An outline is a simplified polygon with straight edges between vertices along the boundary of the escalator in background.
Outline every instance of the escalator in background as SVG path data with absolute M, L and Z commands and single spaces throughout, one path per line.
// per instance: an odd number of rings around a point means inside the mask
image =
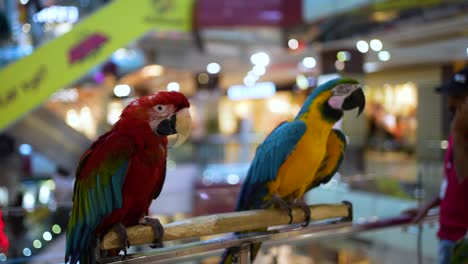
M 15 137 L 17 142 L 27 143 L 34 147 L 35 150 L 41 153 L 51 160 L 55 161 L 55 163 L 67 168 L 73 172 L 81 155 L 91 144 L 91 140 L 81 133 L 67 125 L 65 121 L 50 110 L 45 107 L 40 107 L 33 111 L 17 122 L 8 129 L 8 133 Z
M 52 164 L 48 171 L 42 163 L 32 162 L 30 174 L 24 172 L 24 163 L 21 167 L 16 183 L 7 184 L 8 195 L 16 198 L 8 202 L 8 207 L 3 207 L 4 218 L 6 223 L 6 230 L 10 243 L 9 255 L 0 256 L 0 262 L 4 256 L 9 263 L 30 263 L 32 258 L 48 261 L 50 255 L 42 256 L 43 252 L 47 252 L 58 245 L 62 245 L 70 211 L 71 197 L 70 191 L 73 186 L 73 173 L 81 155 L 91 144 L 91 140 L 84 134 L 69 126 L 64 119 L 46 105 L 34 110 L 11 126 L 6 132 L 19 146 L 30 145 L 34 151 L 29 154 L 32 160 L 36 159 L 40 156 Z M 54 166 L 64 168 L 69 175 L 58 175 Z M 63 259 L 63 253 L 55 257 L 56 261 Z M 68 190 L 66 198 L 58 195 L 62 193 Z M 23 159 L 26 154 L 22 153 L 19 149 Z M 67 181 L 67 186 L 62 185 Z

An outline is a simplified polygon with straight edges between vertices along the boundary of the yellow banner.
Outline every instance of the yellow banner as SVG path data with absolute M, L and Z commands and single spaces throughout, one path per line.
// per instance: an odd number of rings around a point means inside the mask
M 4 130 L 10 124 L 43 102 L 56 90 L 63 88 L 84 75 L 95 66 L 105 61 L 113 52 L 140 37 L 149 30 L 164 31 L 190 31 L 192 24 L 193 0 L 118 0 L 112 2 L 100 10 L 79 22 L 70 32 L 41 46 L 30 55 L 9 65 L 0 72 L 0 131 Z
M 418 7 L 422 7 L 441 4 L 440 3 L 443 1 L 439 0 L 389 0 L 391 1 L 386 1 L 374 2 L 373 7 L 374 11 L 399 10 L 401 10 Z

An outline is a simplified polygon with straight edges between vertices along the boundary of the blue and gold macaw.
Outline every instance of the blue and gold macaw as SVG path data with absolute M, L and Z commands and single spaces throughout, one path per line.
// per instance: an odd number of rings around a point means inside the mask
M 346 146 L 345 137 L 341 131 L 333 129 L 333 125 L 343 116 L 343 111 L 359 108 L 358 116 L 365 108 L 365 99 L 364 94 L 357 81 L 350 78 L 337 78 L 317 87 L 308 97 L 294 120 L 282 123 L 270 133 L 264 141 L 257 149 L 238 198 L 236 211 L 259 209 L 274 206 L 278 204 L 282 207 L 295 204 L 300 205 L 306 212 L 306 217 L 310 220 L 310 213 L 301 201 L 304 193 L 322 183 L 328 182 L 338 169 L 342 161 Z M 223 256 L 221 263 L 232 263 L 233 253 L 229 248 Z M 252 262 L 261 246 L 259 242 L 253 246 L 251 254 Z M 291 218 L 291 210 L 289 206 L 289 212 Z

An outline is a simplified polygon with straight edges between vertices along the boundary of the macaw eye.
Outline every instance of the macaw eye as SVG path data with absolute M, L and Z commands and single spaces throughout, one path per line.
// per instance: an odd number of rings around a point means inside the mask
M 347 94 L 349 91 L 348 87 L 344 85 L 340 85 L 335 88 L 335 93 L 340 95 Z
M 165 106 L 161 105 L 158 105 L 155 107 L 158 112 L 163 112 L 165 110 Z

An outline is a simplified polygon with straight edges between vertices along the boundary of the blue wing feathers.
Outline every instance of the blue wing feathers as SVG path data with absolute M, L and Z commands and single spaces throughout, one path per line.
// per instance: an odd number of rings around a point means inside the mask
M 112 190 L 113 192 L 116 205 L 117 208 L 121 208 L 123 202 L 121 189 L 123 185 L 123 181 L 124 177 L 113 177 L 111 178 Z M 128 163 L 124 163 L 121 167 L 117 172 L 118 175 L 125 175 L 126 171 L 127 171 Z
M 91 209 L 94 215 L 94 217 L 99 218 L 101 217 L 101 214 L 99 212 L 98 205 L 94 202 L 98 201 L 96 194 L 96 189 L 92 187 L 89 193 L 89 200 L 93 201 L 95 201 L 91 203 Z
M 106 198 L 106 206 L 107 204 L 106 210 L 106 214 L 107 214 L 111 213 L 114 208 L 115 208 L 113 204 L 113 199 L 112 195 L 111 186 L 109 185 L 105 185 L 103 191 L 104 191 L 104 195 Z
M 283 123 L 272 132 L 259 147 L 252 164 L 254 174 L 251 176 L 254 183 L 257 181 L 266 182 L 275 180 L 278 171 L 280 167 L 294 149 L 296 145 L 306 131 L 306 124 L 302 121 L 298 120 L 298 121 Z
M 285 122 L 281 124 L 270 133 L 261 145 L 257 149 L 255 156 L 248 171 L 246 179 L 244 182 L 240 193 L 236 210 L 258 209 L 262 205 L 264 198 L 268 193 L 267 183 L 275 180 L 279 169 L 283 163 L 291 153 L 306 131 L 306 124 L 300 120 L 296 120 L 291 122 Z
M 84 216 L 86 221 L 85 220 L 85 225 L 91 225 L 94 221 L 93 213 L 92 211 L 88 211 Z M 89 199 L 85 199 L 85 204 L 84 208 L 90 208 L 90 204 Z M 82 242 L 83 244 L 83 239 Z M 86 231 L 86 228 L 85 229 Z

